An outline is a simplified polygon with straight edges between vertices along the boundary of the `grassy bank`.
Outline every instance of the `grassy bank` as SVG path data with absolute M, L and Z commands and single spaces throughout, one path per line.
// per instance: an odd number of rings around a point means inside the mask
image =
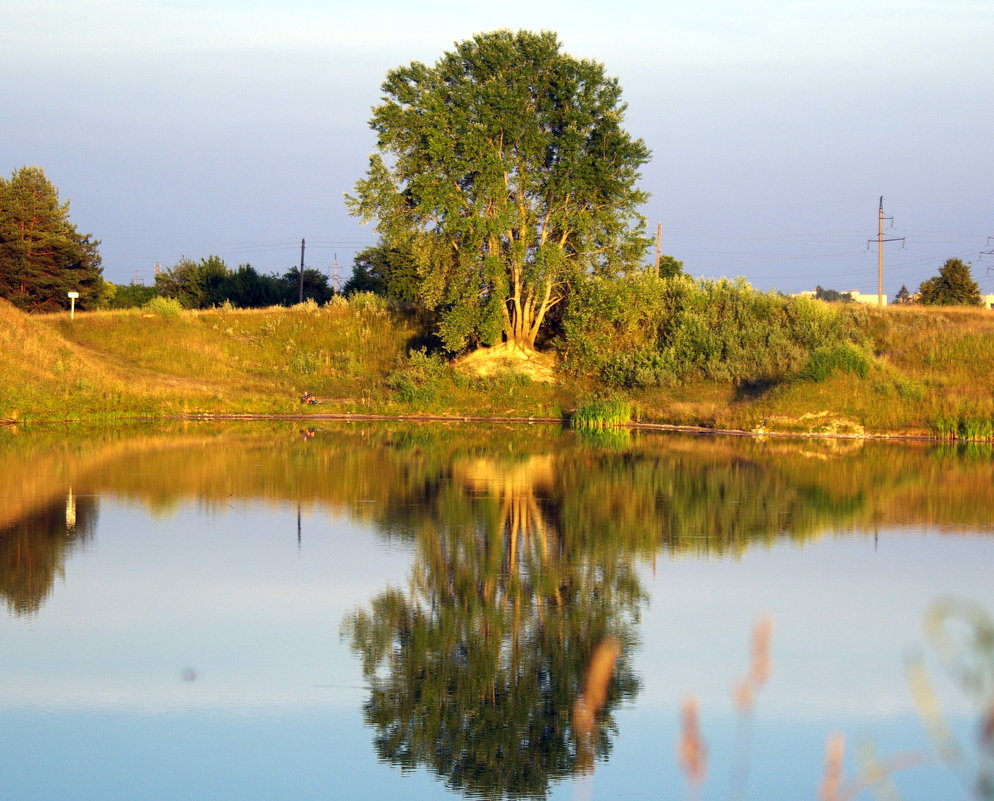
M 439 356 L 423 351 L 416 322 L 367 295 L 349 302 L 260 310 L 217 309 L 198 312 L 101 312 L 76 315 L 25 316 L 0 300 L 0 418 L 19 421 L 116 420 L 144 416 L 233 414 L 350 413 L 561 417 L 596 400 L 616 401 L 640 421 L 754 430 L 839 434 L 907 433 L 945 438 L 986 439 L 994 435 L 994 314 L 982 310 L 909 308 L 866 309 L 847 322 L 847 338 L 812 341 L 779 375 L 738 373 L 730 377 L 687 371 L 676 380 L 618 386 L 592 371 L 562 370 L 553 384 L 537 382 L 507 370 L 484 377 L 465 375 Z M 299 403 L 306 391 L 322 402 L 314 406 Z
M 411 318 L 391 311 L 374 297 L 362 296 L 357 301 L 260 310 L 148 311 L 128 310 L 69 315 L 28 316 L 0 301 L 0 418 L 22 422 L 222 414 L 287 414 L 304 412 L 406 414 L 421 412 L 485 415 L 559 415 L 558 392 L 507 373 L 475 380 L 456 375 L 445 361 L 419 350 L 419 329 Z M 314 394 L 320 405 L 300 404 L 304 393 Z

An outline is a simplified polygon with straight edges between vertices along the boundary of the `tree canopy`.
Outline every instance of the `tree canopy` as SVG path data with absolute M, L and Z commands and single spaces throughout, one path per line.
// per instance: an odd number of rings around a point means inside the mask
M 67 291 L 79 292 L 78 307 L 91 309 L 98 299 L 102 284 L 102 269 L 97 242 L 88 234 L 80 234 L 69 220 L 69 202 L 60 202 L 58 191 L 39 167 L 28 166 L 14 170 L 9 179 L 0 178 L 0 294 L 21 309 L 29 311 L 52 311 L 70 306 Z
M 417 296 L 418 278 L 410 255 L 395 248 L 389 248 L 382 246 L 371 246 L 360 251 L 354 258 L 352 275 L 343 287 L 343 293 L 349 295 L 355 292 L 364 291 L 386 296 L 407 303 L 415 302 Z
M 919 289 L 919 302 L 926 305 L 955 305 L 978 306 L 982 303 L 978 284 L 973 280 L 970 266 L 959 259 L 953 258 L 947 260 L 937 275 L 923 282 Z
M 496 31 L 459 43 L 430 67 L 417 61 L 389 72 L 383 86 L 383 103 L 374 109 L 370 125 L 378 133 L 378 152 L 371 157 L 368 173 L 347 200 L 353 213 L 367 222 L 375 221 L 383 246 L 410 254 L 418 278 L 417 301 L 440 314 L 439 335 L 449 350 L 504 341 L 532 349 L 550 310 L 565 300 L 572 285 L 592 275 L 612 275 L 638 265 L 648 245 L 638 207 L 648 196 L 635 185 L 650 153 L 643 141 L 632 137 L 621 125 L 626 108 L 617 79 L 606 77 L 602 64 L 565 55 L 555 33 Z
M 290 267 L 284 275 L 258 273 L 251 265 L 245 264 L 232 271 L 219 256 L 211 255 L 197 262 L 183 256 L 176 265 L 157 272 L 155 279 L 155 289 L 160 296 L 177 299 L 184 308 L 195 309 L 209 308 L 228 302 L 239 308 L 256 308 L 280 305 L 292 306 L 299 300 L 300 272 L 299 267 Z M 318 270 L 304 267 L 304 298 L 320 303 L 326 302 L 334 295 L 326 276 Z

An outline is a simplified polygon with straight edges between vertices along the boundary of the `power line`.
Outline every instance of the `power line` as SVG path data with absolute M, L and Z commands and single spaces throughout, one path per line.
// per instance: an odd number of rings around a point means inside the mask
M 883 293 L 883 245 L 885 242 L 898 241 L 902 241 L 902 248 L 904 245 L 905 237 L 896 237 L 884 238 L 884 221 L 889 219 L 893 228 L 893 217 L 884 217 L 883 196 L 880 196 L 878 220 L 878 234 L 876 239 L 878 251 L 878 306 L 884 306 Z M 869 249 L 869 243 L 875 240 L 867 240 L 867 249 Z

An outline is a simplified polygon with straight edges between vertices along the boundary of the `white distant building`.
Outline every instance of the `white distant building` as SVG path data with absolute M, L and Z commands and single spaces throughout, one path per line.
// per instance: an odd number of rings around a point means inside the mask
M 868 294 L 862 293 L 857 290 L 851 290 L 840 294 L 848 295 L 853 302 L 861 303 L 869 305 L 878 305 L 879 296 L 876 294 Z M 810 291 L 803 291 L 794 296 L 810 297 L 814 298 L 816 295 L 816 291 L 812 290 Z M 888 305 L 888 296 L 882 295 L 882 305 Z
M 866 294 L 859 292 L 856 290 L 852 290 L 848 293 L 854 302 L 862 303 L 870 305 L 878 305 L 878 302 L 882 300 L 882 305 L 887 306 L 889 301 L 886 295 L 879 296 L 876 294 Z
M 982 303 L 985 308 L 989 310 L 994 308 L 994 294 L 989 294 L 987 295 L 981 295 Z

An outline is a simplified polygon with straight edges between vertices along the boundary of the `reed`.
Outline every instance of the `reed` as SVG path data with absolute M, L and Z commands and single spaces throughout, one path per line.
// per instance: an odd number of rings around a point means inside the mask
M 616 398 L 604 398 L 590 400 L 577 407 L 569 417 L 570 427 L 577 429 L 600 429 L 623 426 L 631 422 L 633 418 L 633 406 L 627 401 Z

